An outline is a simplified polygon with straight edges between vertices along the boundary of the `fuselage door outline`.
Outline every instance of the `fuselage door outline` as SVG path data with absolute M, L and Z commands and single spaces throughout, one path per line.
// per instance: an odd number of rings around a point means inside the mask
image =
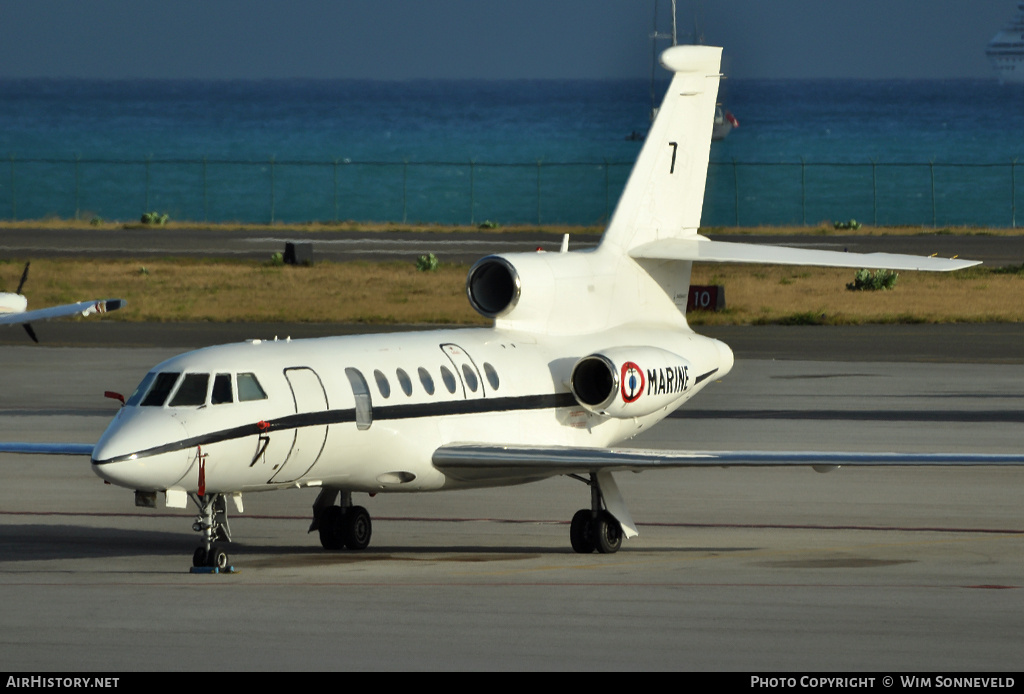
M 284 463 L 271 478 L 270 482 L 276 483 L 293 481 L 308 473 L 318 461 L 325 447 L 329 428 L 328 424 L 300 425 L 295 427 L 291 449 Z M 291 367 L 283 370 L 292 392 L 295 414 L 326 412 L 329 408 L 326 392 L 319 375 L 309 367 Z M 287 467 L 289 474 L 283 474 Z

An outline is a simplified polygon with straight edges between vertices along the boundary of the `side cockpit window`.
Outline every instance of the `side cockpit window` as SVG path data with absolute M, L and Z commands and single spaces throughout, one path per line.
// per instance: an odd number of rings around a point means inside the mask
M 172 390 L 181 373 L 173 372 L 164 372 L 155 375 L 152 386 L 141 402 L 141 406 L 150 406 L 161 407 L 166 401 L 168 396 Z M 147 376 L 130 400 L 135 400 L 137 396 L 141 397 L 140 393 L 143 392 L 143 388 L 146 384 L 146 380 L 153 374 Z
M 243 402 L 261 400 L 267 399 L 267 395 L 253 373 L 239 373 L 237 377 L 237 385 L 238 401 Z
M 205 404 L 210 375 L 206 374 L 189 373 L 185 375 L 180 386 L 178 388 L 169 404 L 172 407 L 200 406 Z

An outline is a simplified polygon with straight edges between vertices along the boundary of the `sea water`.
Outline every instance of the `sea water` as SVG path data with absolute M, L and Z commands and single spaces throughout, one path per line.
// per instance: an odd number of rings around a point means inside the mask
M 484 222 L 600 225 L 608 219 L 643 141 L 628 137 L 650 127 L 651 87 L 647 81 L 146 81 L 0 80 L 0 218 L 86 217 L 131 220 L 150 210 L 166 213 L 174 220 L 277 222 L 360 220 L 479 224 Z M 703 223 L 708 226 L 815 223 L 853 218 L 876 224 L 1015 225 L 1017 199 L 1024 201 L 1024 175 L 1015 162 L 1024 155 L 1024 89 L 988 81 L 795 81 L 725 80 L 719 97 L 741 126 L 712 147 Z M 666 86 L 656 85 L 656 102 Z

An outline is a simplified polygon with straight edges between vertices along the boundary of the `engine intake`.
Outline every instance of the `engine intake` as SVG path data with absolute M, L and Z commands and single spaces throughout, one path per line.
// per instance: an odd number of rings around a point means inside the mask
M 690 396 L 694 385 L 690 362 L 675 354 L 655 347 L 618 347 L 583 357 L 574 365 L 569 384 L 574 397 L 583 408 L 595 414 L 620 418 L 629 418 L 647 415 L 667 407 L 679 404 Z
M 469 300 L 474 309 L 486 317 L 495 318 L 506 314 L 516 306 L 521 295 L 521 282 L 514 266 L 504 258 L 497 256 L 488 256 L 478 261 L 471 269 L 467 277 L 467 292 Z
M 579 403 L 585 407 L 597 411 L 603 410 L 613 401 L 619 390 L 619 374 L 616 365 L 602 355 L 594 354 L 580 359 L 574 367 L 570 381 L 571 390 Z

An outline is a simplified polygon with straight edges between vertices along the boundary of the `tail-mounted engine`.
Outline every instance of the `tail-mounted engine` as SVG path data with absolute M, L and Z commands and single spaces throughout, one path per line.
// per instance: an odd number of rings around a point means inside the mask
M 482 258 L 468 272 L 466 288 L 470 304 L 483 316 L 494 319 L 497 326 L 546 334 L 579 334 L 607 328 L 610 315 L 618 322 L 629 312 L 625 307 L 618 309 L 620 303 L 634 307 L 639 303 L 627 288 L 639 282 L 617 281 L 614 272 L 621 259 L 598 253 L 535 252 L 494 255 Z M 629 263 L 634 272 L 636 264 Z
M 583 357 L 575 365 L 570 376 L 570 388 L 578 403 L 591 413 L 620 418 L 631 418 L 650 414 L 687 398 L 694 383 L 691 365 L 687 360 L 673 353 L 655 347 L 618 347 Z
M 476 311 L 488 318 L 495 318 L 505 315 L 515 308 L 521 296 L 522 286 L 519 275 L 511 262 L 500 256 L 487 256 L 476 263 L 471 269 L 467 277 L 467 292 L 470 303 Z

